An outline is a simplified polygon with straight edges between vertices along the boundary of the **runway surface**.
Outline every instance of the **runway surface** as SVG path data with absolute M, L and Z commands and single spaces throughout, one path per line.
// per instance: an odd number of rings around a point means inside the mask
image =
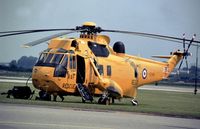
M 149 85 L 145 85 L 141 87 L 139 87 L 139 89 L 146 90 L 152 90 L 163 91 L 167 91 L 182 92 L 188 92 L 193 93 L 194 91 L 194 87 L 187 87 L 173 86 L 161 86 Z
M 191 129 L 200 129 L 200 120 L 195 119 L 175 118 L 171 117 L 155 116 L 141 114 L 135 113 L 120 112 L 92 111 L 75 109 L 67 108 L 59 108 L 38 106 L 20 105 L 6 104 L 0 103 L 0 129 L 134 129 Z

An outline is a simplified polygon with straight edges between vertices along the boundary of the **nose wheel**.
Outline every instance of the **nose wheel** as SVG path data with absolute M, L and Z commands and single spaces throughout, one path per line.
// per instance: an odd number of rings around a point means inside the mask
M 40 91 L 39 92 L 39 97 L 36 96 L 35 100 L 40 100 L 51 101 L 51 95 L 42 90 Z

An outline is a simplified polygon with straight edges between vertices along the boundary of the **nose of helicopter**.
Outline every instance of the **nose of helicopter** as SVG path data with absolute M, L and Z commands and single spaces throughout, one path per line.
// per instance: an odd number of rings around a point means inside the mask
M 58 91 L 56 83 L 55 84 L 53 76 L 54 72 L 54 68 L 48 67 L 34 67 L 32 73 L 32 81 L 35 88 L 45 91 L 49 92 L 53 92 Z
M 47 79 L 53 76 L 53 74 L 54 68 L 48 67 L 34 67 L 32 73 L 32 78 L 35 79 L 33 78 L 42 79 Z

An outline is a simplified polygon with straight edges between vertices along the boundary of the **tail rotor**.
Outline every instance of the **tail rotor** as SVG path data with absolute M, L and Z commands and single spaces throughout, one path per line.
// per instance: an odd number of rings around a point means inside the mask
M 186 48 L 186 44 L 185 40 L 186 42 L 185 38 L 185 34 L 183 34 L 183 57 L 180 63 L 177 73 L 179 74 L 180 72 L 180 70 L 184 60 L 185 60 L 186 64 L 187 72 L 189 75 L 189 70 L 187 57 L 192 55 L 191 54 L 190 52 L 188 52 L 190 47 L 191 47 L 191 45 L 193 42 L 196 36 L 196 34 L 194 34 L 187 47 L 187 50 Z

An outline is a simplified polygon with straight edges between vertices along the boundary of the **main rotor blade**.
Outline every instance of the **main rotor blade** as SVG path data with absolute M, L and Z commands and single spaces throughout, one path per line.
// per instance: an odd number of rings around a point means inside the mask
M 184 54 L 186 50 L 185 47 L 185 32 L 183 35 L 183 48 Z
M 190 42 L 187 49 L 186 49 L 185 53 L 187 53 L 190 47 L 194 41 L 194 40 L 196 36 L 196 34 L 194 34 L 191 40 L 190 41 Z
M 129 34 L 136 35 L 140 36 L 153 38 L 165 40 L 171 41 L 175 42 L 182 43 L 182 40 L 184 39 L 180 38 L 179 38 L 171 36 L 162 35 L 147 33 L 138 32 L 128 31 L 114 30 L 105 30 L 103 29 L 100 31 L 105 32 L 111 32 L 118 33 Z M 199 43 L 200 43 L 200 41 L 194 41 L 192 42 Z M 185 41 L 190 41 L 190 39 L 185 39 Z M 187 42 L 186 44 L 188 44 Z
M 32 33 L 42 32 L 55 31 L 64 31 L 68 30 L 72 31 L 77 29 L 37 29 L 35 30 L 23 30 L 9 31 L 0 32 L 0 34 L 3 34 L 1 35 L 0 36 L 0 37 L 4 37 L 9 36 L 18 35 Z
M 48 41 L 54 38 L 65 35 L 73 33 L 83 31 L 81 30 L 76 30 L 68 32 L 63 32 L 56 34 L 46 37 L 42 38 L 32 42 L 24 44 L 23 47 L 31 47 L 37 45 L 46 41 Z
M 57 31 L 62 30 L 67 30 L 65 29 L 34 29 L 32 30 L 20 30 L 8 31 L 4 31 L 0 32 L 0 34 L 11 33 L 24 32 L 37 31 L 55 31 L 59 30 Z M 70 30 L 71 30 L 71 29 L 70 28 Z

